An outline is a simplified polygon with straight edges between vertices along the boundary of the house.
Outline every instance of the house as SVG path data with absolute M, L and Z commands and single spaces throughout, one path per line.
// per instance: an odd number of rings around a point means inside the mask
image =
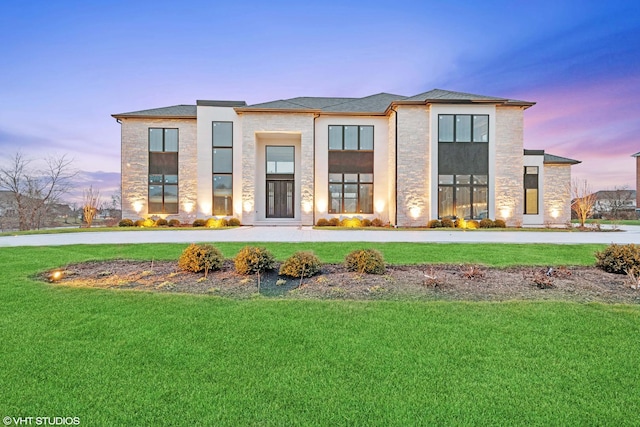
M 593 218 L 618 219 L 635 219 L 636 215 L 636 190 L 631 190 L 624 188 L 617 188 L 613 190 L 602 190 L 595 193 L 593 211 Z
M 122 218 L 156 217 L 177 218 L 184 222 L 211 217 L 237 217 L 244 225 L 312 225 L 321 218 L 342 217 L 378 218 L 397 226 L 425 225 L 430 219 L 447 217 L 504 219 L 509 225 L 541 226 L 545 224 L 564 224 L 570 220 L 570 167 L 578 161 L 548 154 L 541 150 L 525 150 L 523 146 L 523 114 L 534 102 L 469 94 L 436 89 L 411 97 L 382 93 L 360 98 L 301 97 L 252 105 L 239 101 L 197 101 L 195 105 L 180 105 L 111 115 L 121 124 L 122 154 Z
M 640 189 L 640 152 L 634 154 L 631 156 L 636 158 L 636 213 L 637 217 L 640 218 L 640 194 L 637 190 Z

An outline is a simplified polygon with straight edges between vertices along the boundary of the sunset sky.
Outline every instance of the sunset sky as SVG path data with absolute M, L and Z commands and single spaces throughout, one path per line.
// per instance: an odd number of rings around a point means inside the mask
M 54 153 L 72 156 L 87 188 L 91 183 L 108 195 L 118 189 L 120 166 L 120 127 L 110 114 L 181 104 L 194 104 L 197 99 L 243 100 L 250 104 L 298 96 L 335 96 L 358 97 L 384 92 L 410 96 L 435 88 L 538 102 L 525 113 L 525 147 L 583 161 L 572 169 L 575 177 L 588 180 L 594 190 L 626 186 L 634 190 L 635 162 L 629 155 L 640 151 L 640 1 L 484 1 L 480 2 L 410 1 L 189 1 L 0 1 L 0 163 L 19 150 L 35 159 Z

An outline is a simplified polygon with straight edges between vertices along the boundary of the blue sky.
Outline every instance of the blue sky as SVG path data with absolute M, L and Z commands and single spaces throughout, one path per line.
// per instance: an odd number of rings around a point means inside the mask
M 626 186 L 634 189 L 635 161 L 629 156 L 640 150 L 640 1 L 494 1 L 472 2 L 417 1 L 325 1 L 321 2 L 263 1 L 222 2 L 210 1 L 27 1 L 0 1 L 0 52 L 3 62 L 0 72 L 0 151 L 6 158 L 18 150 L 35 159 L 47 154 L 69 154 L 83 172 L 83 187 L 92 184 L 108 194 L 117 189 L 120 169 L 120 127 L 109 114 L 180 104 L 194 104 L 197 99 L 245 100 L 248 104 L 299 96 L 364 96 L 385 91 L 410 96 L 435 88 L 534 101 L 538 104 L 525 112 L 525 147 L 584 161 L 573 169 L 575 177 L 587 179 L 594 190 Z

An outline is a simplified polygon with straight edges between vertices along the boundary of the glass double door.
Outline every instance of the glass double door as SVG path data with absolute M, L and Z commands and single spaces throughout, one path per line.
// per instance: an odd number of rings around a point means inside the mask
M 266 218 L 294 218 L 295 213 L 294 206 L 295 199 L 294 194 L 295 185 L 294 176 L 295 169 L 294 164 L 294 147 L 290 146 L 266 146 Z

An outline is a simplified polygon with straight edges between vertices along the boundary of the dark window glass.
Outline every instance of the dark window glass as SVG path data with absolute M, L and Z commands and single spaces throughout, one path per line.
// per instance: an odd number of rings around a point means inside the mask
M 442 218 L 455 216 L 454 211 L 453 192 L 454 188 L 452 187 L 440 187 L 438 192 L 439 198 L 439 216 Z
M 439 142 L 454 142 L 454 115 L 439 115 L 439 130 L 438 128 L 439 136 Z
M 358 126 L 344 126 L 344 150 L 358 150 Z
M 233 173 L 233 122 L 218 122 L 216 121 L 212 123 L 212 161 L 213 183 L 213 197 L 212 215 L 230 216 L 233 215 Z
M 535 215 L 539 213 L 538 198 L 538 167 L 528 166 L 525 169 L 524 179 L 525 201 L 524 214 L 530 214 Z
M 168 128 L 149 128 L 149 164 L 148 187 L 148 213 L 153 214 L 159 213 L 170 214 L 178 214 L 178 129 Z
M 329 150 L 343 150 L 343 141 L 342 126 L 329 126 Z
M 360 150 L 373 150 L 374 146 L 374 126 L 360 126 Z
M 213 215 L 220 215 L 229 216 L 233 214 L 232 193 L 232 175 L 213 175 Z
M 359 201 L 359 213 L 373 213 L 373 184 L 360 184 Z
M 489 132 L 488 116 L 486 115 L 473 115 L 473 142 L 488 142 L 488 130 Z
M 164 129 L 164 136 L 165 140 L 164 141 L 165 147 L 164 152 L 178 152 L 178 129 Z
M 294 169 L 295 160 L 294 162 L 295 152 L 294 147 L 288 146 L 266 146 L 266 174 L 294 174 Z
M 330 213 L 340 213 L 343 211 L 342 206 L 342 184 L 329 184 L 330 202 Z
M 164 152 L 163 145 L 163 129 L 151 128 L 149 131 L 149 151 L 154 152 Z
M 233 122 L 213 122 L 212 128 L 213 147 L 232 147 L 233 141 Z
M 480 219 L 488 217 L 488 188 L 486 175 L 438 175 L 439 188 L 438 213 L 440 218 L 454 216 L 459 218 L 472 219 Z
M 457 115 L 456 118 L 456 139 L 455 137 L 456 142 L 471 142 L 471 115 Z
M 232 148 L 213 148 L 213 173 L 232 173 L 233 166 L 232 161 Z
M 489 138 L 489 115 L 439 115 L 438 126 L 438 142 L 488 142 Z

